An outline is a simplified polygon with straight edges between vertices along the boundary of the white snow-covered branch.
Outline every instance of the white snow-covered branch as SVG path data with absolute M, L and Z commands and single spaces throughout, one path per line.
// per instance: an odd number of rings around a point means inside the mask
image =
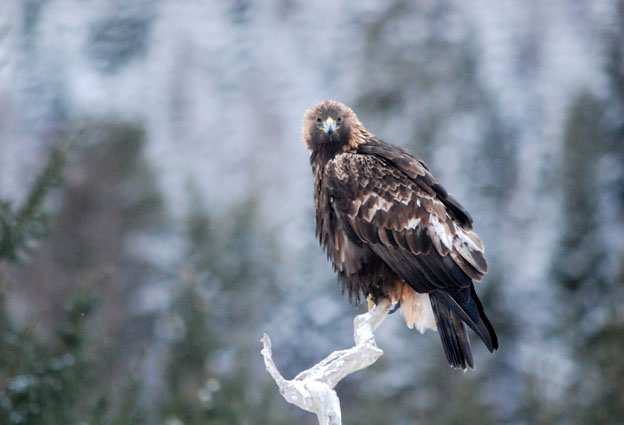
M 302 409 L 316 414 L 320 425 L 342 425 L 340 401 L 334 387 L 345 377 L 355 372 L 370 366 L 383 355 L 383 351 L 378 347 L 374 338 L 374 332 L 387 316 L 390 309 L 390 302 L 383 301 L 368 312 L 354 317 L 354 335 L 355 347 L 333 352 L 317 364 L 299 374 L 291 380 L 285 379 L 278 370 L 272 358 L 271 340 L 268 335 L 264 334 L 261 340 L 263 347 L 261 351 L 268 372 L 276 383 L 283 397 L 290 403 L 294 404 Z

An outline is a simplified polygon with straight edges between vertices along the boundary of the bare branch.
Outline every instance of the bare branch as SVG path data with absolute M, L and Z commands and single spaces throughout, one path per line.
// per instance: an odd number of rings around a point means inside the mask
M 263 347 L 261 351 L 268 372 L 276 383 L 283 397 L 290 403 L 294 404 L 302 409 L 316 414 L 320 425 L 342 425 L 341 416 L 340 401 L 336 393 L 333 389 L 342 379 L 353 373 L 370 366 L 383 355 L 383 351 L 377 347 L 374 337 L 374 332 L 387 316 L 390 306 L 389 301 L 383 301 L 369 312 L 354 317 L 354 335 L 355 347 L 333 352 L 314 366 L 300 373 L 291 380 L 286 380 L 278 370 L 272 358 L 271 340 L 268 335 L 264 334 L 261 340 Z

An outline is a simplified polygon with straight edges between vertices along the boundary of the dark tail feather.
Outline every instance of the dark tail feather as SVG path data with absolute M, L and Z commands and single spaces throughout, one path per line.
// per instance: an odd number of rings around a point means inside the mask
M 495 331 L 491 323 L 486 315 L 480 300 L 477 295 L 475 290 L 474 285 L 471 285 L 471 298 L 476 304 L 480 319 L 483 324 L 487 330 L 487 334 L 489 335 L 490 344 L 488 344 L 483 337 L 481 337 L 491 353 L 499 348 L 498 338 Z
M 466 341 L 460 345 L 466 348 L 461 352 L 468 352 L 464 358 L 471 359 L 467 362 L 472 368 L 472 361 L 469 342 L 462 322 L 466 323 L 482 340 L 491 353 L 498 348 L 498 340 L 494 329 L 486 315 L 473 285 L 471 287 L 457 290 L 437 291 L 430 293 L 430 299 L 445 352 L 450 364 L 455 367 L 459 367 L 448 352 L 457 346 L 456 341 Z M 454 324 L 456 318 L 458 323 Z
M 441 297 L 439 292 L 430 293 L 430 299 L 442 345 L 448 361 L 451 366 L 457 368 L 465 369 L 473 367 L 473 360 L 469 340 L 463 323 L 460 317 L 452 306 Z

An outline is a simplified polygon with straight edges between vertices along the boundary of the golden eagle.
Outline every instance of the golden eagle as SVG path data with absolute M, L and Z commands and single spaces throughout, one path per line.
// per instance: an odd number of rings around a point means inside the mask
M 422 332 L 429 327 L 439 332 L 445 354 L 451 366 L 465 369 L 474 365 L 465 323 L 481 338 L 491 353 L 498 348 L 497 336 L 475 291 L 474 282 L 482 280 L 487 270 L 483 244 L 472 228 L 472 219 L 466 210 L 439 184 L 423 161 L 395 146 L 385 143 L 365 128 L 351 109 L 340 102 L 325 101 L 305 111 L 304 119 L 304 143 L 311 152 L 310 159 L 314 177 L 314 196 L 316 212 L 316 234 L 351 299 L 367 296 L 375 303 L 383 297 L 399 304 L 407 325 Z

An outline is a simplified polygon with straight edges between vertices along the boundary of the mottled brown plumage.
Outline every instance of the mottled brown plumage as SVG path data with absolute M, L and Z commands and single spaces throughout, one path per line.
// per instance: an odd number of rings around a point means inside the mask
M 464 323 L 468 324 L 481 338 L 491 352 L 498 347 L 497 338 L 476 294 L 473 283 L 482 279 L 487 270 L 483 244 L 472 228 L 472 219 L 465 209 L 437 182 L 424 162 L 395 146 L 385 143 L 365 129 L 353 111 L 345 105 L 334 101 L 326 101 L 306 111 L 304 118 L 304 143 L 311 153 L 311 161 L 314 177 L 314 195 L 316 211 L 316 234 L 351 298 L 356 300 L 371 294 L 375 300 L 384 297 L 400 302 L 408 326 L 423 330 L 428 327 L 438 329 L 449 364 L 462 368 L 473 367 L 471 350 Z

